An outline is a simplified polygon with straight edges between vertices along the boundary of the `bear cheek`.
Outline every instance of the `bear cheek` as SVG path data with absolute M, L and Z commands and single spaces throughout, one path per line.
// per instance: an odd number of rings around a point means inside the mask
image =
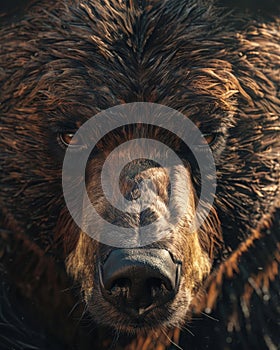
M 97 256 L 98 243 L 91 238 L 85 233 L 81 231 L 76 247 L 69 255 L 66 261 L 66 266 L 67 272 L 71 275 L 74 280 L 79 282 L 83 291 L 84 291 L 85 295 L 90 294 L 94 287 L 94 279 Z
M 182 290 L 188 290 L 192 298 L 199 288 L 200 288 L 204 281 L 210 273 L 212 265 L 211 259 L 210 259 L 208 254 L 202 248 L 200 244 L 199 237 L 199 233 L 194 233 L 189 235 L 188 242 L 185 246 L 182 270 L 182 280 L 180 288 Z

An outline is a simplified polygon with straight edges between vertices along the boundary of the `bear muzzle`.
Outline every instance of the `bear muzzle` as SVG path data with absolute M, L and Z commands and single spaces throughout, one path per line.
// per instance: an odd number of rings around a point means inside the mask
M 181 277 L 181 262 L 175 261 L 169 252 L 164 249 L 143 248 L 141 249 L 116 249 L 111 252 L 103 264 L 99 264 L 99 276 L 102 294 L 104 298 L 120 311 L 130 315 L 135 318 L 139 318 L 143 317 L 149 312 L 157 307 L 161 306 L 174 299 L 178 291 Z

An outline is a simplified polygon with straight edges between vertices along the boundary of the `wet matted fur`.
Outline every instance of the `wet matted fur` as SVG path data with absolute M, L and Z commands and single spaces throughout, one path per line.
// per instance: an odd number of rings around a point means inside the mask
M 152 1 L 69 1 L 25 1 L 17 11 L 1 18 L 0 37 L 0 86 L 1 136 L 0 140 L 1 228 L 0 243 L 1 290 L 0 329 L 1 349 L 42 348 L 108 349 L 111 343 L 118 349 L 164 349 L 174 342 L 184 349 L 277 349 L 279 345 L 280 301 L 279 265 L 280 259 L 279 177 L 280 127 L 279 115 L 280 45 L 280 17 L 276 2 L 270 1 L 268 7 L 259 5 L 260 10 L 226 7 L 226 1 L 180 0 Z M 119 104 L 142 101 L 163 104 L 181 112 L 201 129 L 202 133 L 216 135 L 211 145 L 217 169 L 217 189 L 213 209 L 201 230 L 189 240 L 181 228 L 171 240 L 162 244 L 183 261 L 184 283 L 180 290 L 191 288 L 192 300 L 183 297 L 169 309 L 181 311 L 167 324 L 159 325 L 148 334 L 121 335 L 117 330 L 126 328 L 117 322 L 117 315 L 108 313 L 105 308 L 92 318 L 88 297 L 95 288 L 93 281 L 95 258 L 103 248 L 77 229 L 65 207 L 61 185 L 61 170 L 65 150 L 58 137 L 59 133 L 76 131 L 81 124 L 100 111 Z M 125 130 L 106 138 L 99 148 L 103 150 L 90 163 L 91 178 L 97 175 L 105 153 L 116 146 L 120 140 L 129 140 L 137 131 Z M 185 158 L 195 202 L 199 186 L 195 165 Z M 178 141 L 153 129 L 146 132 L 151 138 L 161 139 L 180 152 Z M 117 331 L 112 331 L 98 323 L 109 323 L 110 319 Z M 154 174 L 159 179 L 165 178 L 157 170 Z M 9 290 L 16 287 L 19 297 Z M 94 186 L 97 196 L 96 181 L 87 185 Z M 174 329 L 175 324 L 182 330 Z M 164 188 L 162 180 L 157 180 Z

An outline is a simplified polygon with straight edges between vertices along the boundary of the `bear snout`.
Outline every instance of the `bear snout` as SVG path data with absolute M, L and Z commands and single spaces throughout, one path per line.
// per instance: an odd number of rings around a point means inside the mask
M 181 273 L 181 262 L 174 261 L 170 253 L 164 249 L 155 249 L 147 248 L 145 249 L 116 249 L 111 252 L 104 263 L 99 265 L 99 275 L 102 293 L 103 297 L 119 310 L 137 319 L 143 317 L 153 309 L 162 306 L 174 298 L 179 288 Z

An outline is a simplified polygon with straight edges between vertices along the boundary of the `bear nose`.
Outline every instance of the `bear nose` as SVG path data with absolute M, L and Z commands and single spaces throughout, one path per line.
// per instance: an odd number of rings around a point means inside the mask
M 101 268 L 100 275 L 101 286 L 104 298 L 121 310 L 134 316 L 139 316 L 144 314 L 157 306 L 164 304 L 175 297 L 178 290 L 181 271 L 181 263 L 174 261 L 170 253 L 164 249 L 117 249 L 112 251 Z

